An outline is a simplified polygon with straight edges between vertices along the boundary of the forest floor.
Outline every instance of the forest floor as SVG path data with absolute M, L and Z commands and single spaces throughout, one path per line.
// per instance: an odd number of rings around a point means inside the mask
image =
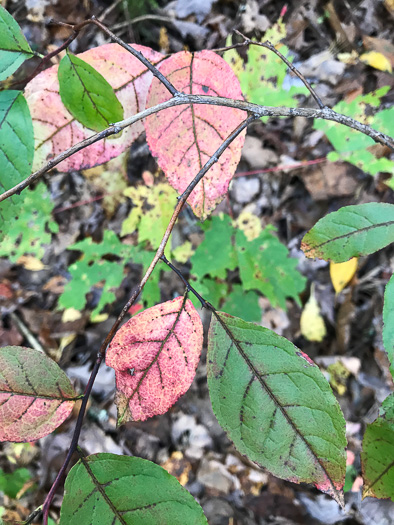
M 326 159 L 333 147 L 323 132 L 306 119 L 270 119 L 266 122 L 258 121 L 249 127 L 242 156 L 227 197 L 213 213 L 227 214 L 232 218 L 255 216 L 260 226 L 273 225 L 306 279 L 299 305 L 288 299 L 285 309 L 274 306 L 264 297 L 258 298 L 259 323 L 290 339 L 320 365 L 333 388 L 347 421 L 348 465 L 346 513 L 336 503 L 312 487 L 282 481 L 251 464 L 237 452 L 215 419 L 209 397 L 206 379 L 205 349 L 192 386 L 167 414 L 142 422 L 128 423 L 117 430 L 113 370 L 103 365 L 94 387 L 79 445 L 88 454 L 100 452 L 134 455 L 154 461 L 176 476 L 201 504 L 210 525 L 321 524 L 394 525 L 394 502 L 367 498 L 361 502 L 360 457 L 362 438 L 366 425 L 375 419 L 381 402 L 394 388 L 382 342 L 382 309 L 384 288 L 394 268 L 393 246 L 358 261 L 357 271 L 345 288 L 336 294 L 332 284 L 328 262 L 307 260 L 299 249 L 302 237 L 322 216 L 343 206 L 371 202 L 394 202 L 394 193 L 387 172 L 371 176 L 369 171 L 340 160 L 333 162 Z M 78 392 L 83 390 L 100 344 L 141 276 L 141 265 L 125 262 L 124 278 L 112 301 L 93 321 L 91 314 L 100 299 L 101 286 L 92 287 L 83 309 L 57 309 L 58 299 L 71 277 L 69 267 L 81 257 L 80 252 L 66 248 L 88 237 L 99 243 L 108 229 L 119 234 L 132 205 L 122 192 L 127 186 L 139 187 L 153 175 L 164 181 L 142 135 L 127 153 L 126 165 L 65 173 L 54 171 L 43 178 L 53 201 L 52 219 L 60 226 L 39 258 L 27 254 L 16 262 L 0 256 L 0 345 L 38 346 L 58 362 L 72 380 Z M 133 1 L 75 0 L 52 2 L 44 0 L 6 0 L 5 7 L 13 14 L 34 49 L 46 55 L 70 36 L 67 28 L 47 24 L 50 18 L 75 24 L 92 15 L 102 16 L 105 24 L 126 41 L 145 45 L 164 53 L 225 47 L 227 37 L 235 29 L 259 41 L 278 19 L 285 3 L 274 0 Z M 286 33 L 284 40 L 298 68 L 311 80 L 324 103 L 331 107 L 343 100 L 348 105 L 358 96 L 389 86 L 378 104 L 380 109 L 394 105 L 394 75 L 358 60 L 367 51 L 381 52 L 394 69 L 394 3 L 389 0 L 305 0 L 288 3 L 284 18 Z M 34 443 L 0 445 L 0 509 L 5 520 L 23 520 L 43 501 L 61 465 L 70 442 L 78 410 L 54 433 Z M 311 294 L 315 294 L 327 331 L 322 341 L 309 341 L 300 330 L 300 315 Z M 190 210 L 183 213 L 173 239 L 172 248 L 189 246 L 193 251 L 205 238 L 200 222 Z M 110 41 L 94 28 L 88 28 L 72 43 L 71 50 L 76 54 Z M 183 285 L 173 272 L 161 272 L 158 288 L 162 302 L 183 293 Z M 17 468 L 29 469 L 17 486 L 17 495 L 2 489 Z M 58 523 L 62 498 L 61 490 L 52 503 L 51 518 Z M 190 277 L 190 261 L 186 254 L 178 265 L 186 277 Z M 237 271 L 228 271 L 229 289 L 240 283 Z M 297 105 L 313 107 L 313 99 L 300 93 Z M 27 63 L 16 75 L 17 80 L 28 75 L 35 65 Z M 204 326 L 209 326 L 209 313 L 202 311 Z M 132 234 L 121 239 L 132 244 L 137 236 Z M 390 158 L 390 154 L 382 148 L 375 155 Z M 282 87 L 293 81 L 293 75 L 287 75 Z M 262 84 L 269 81 L 261 71 Z

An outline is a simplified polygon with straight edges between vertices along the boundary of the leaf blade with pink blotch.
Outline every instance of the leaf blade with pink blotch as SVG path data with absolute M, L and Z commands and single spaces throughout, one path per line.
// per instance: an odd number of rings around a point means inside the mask
M 115 369 L 117 389 L 115 402 L 118 408 L 118 424 L 122 424 L 130 420 L 144 420 L 155 415 L 165 413 L 190 386 L 193 380 L 200 355 L 203 341 L 203 330 L 200 318 L 192 303 L 184 296 L 155 306 L 136 315 L 118 330 L 107 351 L 106 364 Z
M 240 452 L 278 477 L 298 483 L 305 482 L 314 483 L 318 489 L 329 494 L 342 506 L 346 464 L 345 447 L 345 420 L 327 381 L 312 360 L 286 339 L 265 328 L 221 312 L 216 312 L 212 318 L 208 340 L 207 371 L 209 391 L 214 412 L 219 422 Z
M 17 442 L 32 441 L 47 435 L 57 428 L 70 414 L 77 396 L 67 376 L 54 361 L 41 352 L 33 349 L 14 346 L 9 346 L 0 349 L 0 441 L 10 441 Z
M 35 153 L 33 169 L 39 169 L 52 158 L 73 145 L 93 135 L 93 131 L 80 124 L 69 112 L 62 103 L 59 93 L 58 66 L 53 66 L 40 74 L 26 85 L 25 94 L 33 122 L 35 141 Z M 120 103 L 125 109 L 125 118 L 144 109 L 147 94 L 153 75 L 139 60 L 117 44 L 106 44 L 77 55 L 102 75 L 112 87 Z M 58 165 L 59 171 L 70 171 L 76 169 L 84 169 L 104 163 L 117 156 L 128 148 L 144 130 L 142 122 L 138 122 L 122 131 L 121 136 L 104 139 L 76 153 Z M 134 48 L 140 51 L 154 64 L 162 60 L 163 55 L 144 46 L 134 45 Z
M 223 142 L 245 118 L 246 114 L 241 110 L 210 105 L 190 105 L 170 108 L 148 117 L 145 122 L 147 141 L 153 155 L 158 157 L 158 162 L 172 186 L 178 191 L 182 193 L 198 172 Z M 222 96 L 237 99 L 243 99 L 239 81 L 228 65 L 221 57 L 210 51 L 202 51 L 194 54 L 184 51 L 171 56 L 160 65 L 160 70 L 178 90 L 188 94 Z M 230 145 L 193 191 L 188 200 L 195 214 L 203 220 L 223 198 L 239 161 L 246 132 L 242 132 Z M 147 107 L 151 107 L 170 98 L 169 92 L 155 77 L 152 82 L 147 101 Z

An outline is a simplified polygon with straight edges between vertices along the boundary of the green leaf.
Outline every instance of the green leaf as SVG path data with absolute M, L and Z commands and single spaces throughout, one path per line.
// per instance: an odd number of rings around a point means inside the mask
M 225 280 L 227 274 L 227 270 L 234 270 L 237 265 L 237 260 L 235 251 L 233 245 L 233 236 L 236 230 L 233 228 L 230 217 L 227 215 L 221 216 L 214 216 L 211 220 L 204 223 L 205 236 L 204 240 L 199 246 L 195 253 L 190 260 L 193 266 L 192 273 L 196 275 L 200 278 L 208 274 L 212 277 L 217 277 Z
M 32 476 L 29 470 L 25 468 L 18 468 L 11 473 L 5 473 L 0 467 L 0 491 L 4 492 L 8 497 L 15 499 L 19 492 L 24 486 L 32 477 Z
M 262 312 L 259 303 L 259 297 L 257 293 L 253 291 L 244 291 L 243 286 L 238 284 L 235 284 L 225 300 L 221 308 L 225 309 L 228 314 L 238 317 L 242 316 L 246 320 L 253 322 L 261 322 Z
M 380 415 L 373 423 L 368 425 L 364 434 L 361 457 L 364 482 L 363 497 L 391 498 L 394 502 L 394 392 L 383 402 L 380 412 Z
M 315 257 L 335 262 L 344 262 L 353 257 L 358 257 L 371 254 L 385 247 L 394 241 L 394 205 L 383 203 L 368 203 L 359 205 L 347 206 L 320 219 L 316 224 L 303 238 L 301 248 L 307 257 Z
M 367 148 L 374 145 L 374 141 L 369 136 L 362 134 L 355 130 L 331 121 L 327 121 L 322 119 L 315 119 L 314 124 L 314 128 L 324 132 L 336 151 L 336 160 L 341 160 L 349 162 L 353 164 L 367 173 L 374 175 L 380 172 L 386 172 L 394 175 L 394 161 L 384 157 L 378 158 L 370 151 Z M 394 107 L 377 112 L 373 117 L 367 116 L 368 112 L 368 106 L 379 107 L 381 98 L 390 90 L 389 86 L 385 86 L 381 88 L 365 95 L 361 95 L 350 101 L 340 101 L 333 109 L 337 112 L 355 119 L 370 125 L 377 130 L 392 136 L 394 133 Z M 333 160 L 332 153 L 328 155 L 329 160 Z
M 394 379 L 394 274 L 393 274 L 386 286 L 384 297 L 383 318 L 383 342 L 385 349 L 387 353 L 390 364 L 390 370 Z
M 27 103 L 23 95 L 20 91 L 10 90 L 0 91 L 0 187 L 7 191 L 22 180 L 31 173 L 32 164 L 34 153 L 34 139 L 32 121 Z
M 67 477 L 65 485 L 65 494 L 61 510 L 60 525 L 182 525 L 208 525 L 201 508 L 190 494 L 180 484 L 177 480 L 161 467 L 149 461 L 140 458 L 101 453 L 82 458 L 71 470 Z
M 34 54 L 24 36 L 18 24 L 12 16 L 0 5 L 0 80 L 4 80 L 18 69 L 21 64 L 26 60 L 32 57 Z
M 296 269 L 299 260 L 289 257 L 289 251 L 267 227 L 255 240 L 248 241 L 244 233 L 239 229 L 236 234 L 236 241 L 240 276 L 245 290 L 258 290 L 268 298 L 272 305 L 286 309 L 286 297 L 291 297 L 300 305 L 299 295 L 304 289 L 306 280 Z
M 28 254 L 40 259 L 44 256 L 44 247 L 51 243 L 51 232 L 57 233 L 58 229 L 58 224 L 51 219 L 51 215 L 54 205 L 50 198 L 49 192 L 43 183 L 39 183 L 35 189 L 26 191 L 16 198 L 16 204 L 4 209 L 3 218 L 5 227 L 2 230 L 0 248 L 0 257 L 7 257 L 10 261 L 15 262 L 23 255 Z
M 254 103 L 272 106 L 280 106 L 295 107 L 299 104 L 296 95 L 309 95 L 308 89 L 298 79 L 294 79 L 294 85 L 286 86 L 285 81 L 288 69 L 282 60 L 267 49 L 254 45 L 250 45 L 246 53 L 247 59 L 245 63 L 235 49 L 224 52 L 223 57 L 231 66 L 240 81 L 242 91 L 247 100 Z M 274 25 L 265 32 L 262 42 L 269 41 L 292 63 L 293 58 L 289 53 L 289 49 L 280 43 L 286 36 L 286 27 L 281 18 Z M 231 36 L 227 40 L 226 45 L 231 45 Z M 262 121 L 267 121 L 267 117 L 263 117 Z
M 345 447 L 345 420 L 327 381 L 312 360 L 284 338 L 267 329 L 217 311 L 212 317 L 208 340 L 207 370 L 209 391 L 214 412 L 219 422 L 240 452 L 278 477 L 296 482 L 314 483 L 319 489 L 331 495 L 338 503 L 343 504 L 342 488 L 344 483 L 346 462 Z
M 111 124 L 123 119 L 123 108 L 116 96 L 113 89 L 103 76 L 92 67 L 81 59 L 69 53 L 60 62 L 58 71 L 59 87 L 59 92 L 63 103 L 73 116 L 85 126 L 96 131 L 101 131 L 106 128 Z

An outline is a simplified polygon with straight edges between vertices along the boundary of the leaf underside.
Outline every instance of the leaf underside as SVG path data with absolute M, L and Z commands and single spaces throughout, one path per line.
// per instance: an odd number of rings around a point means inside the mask
M 368 203 L 359 205 L 347 206 L 320 219 L 312 229 L 304 236 L 301 247 L 307 257 L 316 257 L 335 262 L 344 262 L 353 257 L 359 257 L 373 253 L 383 248 L 394 241 L 394 205 L 383 203 Z
M 33 121 L 35 141 L 35 148 L 34 169 L 38 169 L 50 159 L 77 143 L 93 135 L 95 132 L 83 126 L 72 116 L 63 104 L 59 95 L 58 66 L 54 66 L 37 75 L 26 87 L 25 93 Z M 107 44 L 89 50 L 77 56 L 89 64 L 107 80 L 114 90 L 121 105 L 129 111 L 127 116 L 137 113 L 145 108 L 146 96 L 153 76 L 140 61 L 117 44 Z M 120 137 L 115 138 L 110 137 L 88 147 L 73 155 L 59 164 L 58 169 L 62 171 L 70 171 L 74 169 L 84 169 L 104 163 L 117 156 L 128 148 L 144 130 L 142 122 L 138 122 L 123 131 Z M 134 45 L 133 47 L 141 52 L 154 64 L 163 59 L 162 55 L 144 46 Z M 45 102 L 45 116 L 41 111 Z
M 76 394 L 68 378 L 55 362 L 41 352 L 32 349 L 14 346 L 9 346 L 0 349 L 0 440 L 18 442 L 31 441 L 36 440 L 50 433 L 62 423 L 70 414 L 74 405 Z
M 153 155 L 158 157 L 158 162 L 172 186 L 180 193 L 184 191 L 195 176 L 222 143 L 246 117 L 246 113 L 238 109 L 206 105 L 191 104 L 167 109 L 146 119 L 145 126 L 148 144 Z M 159 69 L 173 84 L 177 89 L 187 94 L 221 96 L 237 99 L 243 99 L 238 79 L 224 60 L 210 50 L 193 53 L 182 51 L 163 61 Z M 224 197 L 241 156 L 241 152 L 246 132 L 242 132 L 230 145 L 193 191 L 188 200 L 194 212 L 199 218 L 204 219 Z M 167 89 L 154 77 L 148 96 L 147 108 L 165 101 L 171 97 Z
M 314 483 L 318 489 L 332 496 L 339 504 L 343 504 L 342 489 L 345 477 L 345 422 L 338 404 L 326 380 L 312 360 L 284 338 L 267 329 L 217 311 L 212 318 L 209 334 L 209 343 L 207 361 L 208 386 L 214 411 L 219 422 L 240 452 L 278 477 L 292 481 Z
M 177 480 L 161 467 L 141 458 L 102 453 L 82 458 L 71 470 L 65 482 L 65 494 L 61 510 L 60 525 L 186 525 L 208 525 L 201 508 L 187 490 L 183 488 Z
M 392 393 L 383 403 L 381 409 L 381 416 L 376 419 L 372 424 L 368 425 L 364 434 L 361 457 L 364 482 L 363 493 L 363 497 L 391 498 L 394 502 L 394 394 Z
M 201 352 L 203 340 L 203 330 L 200 318 L 191 301 L 182 296 L 150 308 L 130 319 L 116 334 L 107 351 L 106 364 L 115 369 L 117 389 L 115 402 L 118 408 L 118 425 L 131 420 L 145 420 L 153 415 L 165 413 L 190 386 L 193 380 Z

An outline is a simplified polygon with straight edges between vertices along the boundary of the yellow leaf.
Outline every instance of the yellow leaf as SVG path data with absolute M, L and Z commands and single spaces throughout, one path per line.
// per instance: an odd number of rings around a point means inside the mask
M 333 286 L 337 294 L 343 290 L 353 277 L 356 272 L 358 263 L 358 258 L 353 258 L 348 261 L 341 263 L 330 263 L 330 275 Z
M 61 354 L 67 346 L 73 342 L 76 338 L 77 334 L 76 333 L 72 333 L 68 335 L 62 337 L 59 344 L 59 348 L 58 350 L 60 353 Z
M 371 51 L 364 53 L 360 56 L 360 60 L 364 63 L 379 70 L 388 72 L 392 73 L 392 68 L 391 64 L 389 60 L 386 56 L 379 52 L 375 51 Z
M 109 315 L 108 313 L 101 313 L 103 314 L 98 314 L 94 316 L 92 314 L 90 317 L 90 321 L 94 323 L 100 323 L 105 321 L 108 319 Z
M 22 256 L 17 259 L 17 264 L 23 265 L 24 268 L 31 271 L 39 271 L 47 268 L 40 260 L 33 256 L 25 255 Z
M 192 244 L 190 241 L 186 241 L 181 245 L 180 245 L 173 250 L 172 251 L 172 257 L 178 262 L 183 264 L 187 262 L 194 253 L 195 250 L 193 249 Z
M 81 318 L 82 316 L 81 312 L 72 307 L 65 309 L 62 315 L 62 321 L 63 323 L 72 322 L 77 320 Z
M 262 228 L 260 219 L 256 215 L 251 213 L 252 212 L 242 211 L 238 218 L 234 223 L 235 226 L 243 231 L 249 242 L 255 239 L 260 235 Z
M 310 298 L 306 304 L 301 315 L 300 325 L 302 334 L 307 340 L 321 342 L 324 338 L 326 334 L 326 329 L 323 317 L 321 316 L 320 309 L 314 294 L 314 287 L 312 286 Z

